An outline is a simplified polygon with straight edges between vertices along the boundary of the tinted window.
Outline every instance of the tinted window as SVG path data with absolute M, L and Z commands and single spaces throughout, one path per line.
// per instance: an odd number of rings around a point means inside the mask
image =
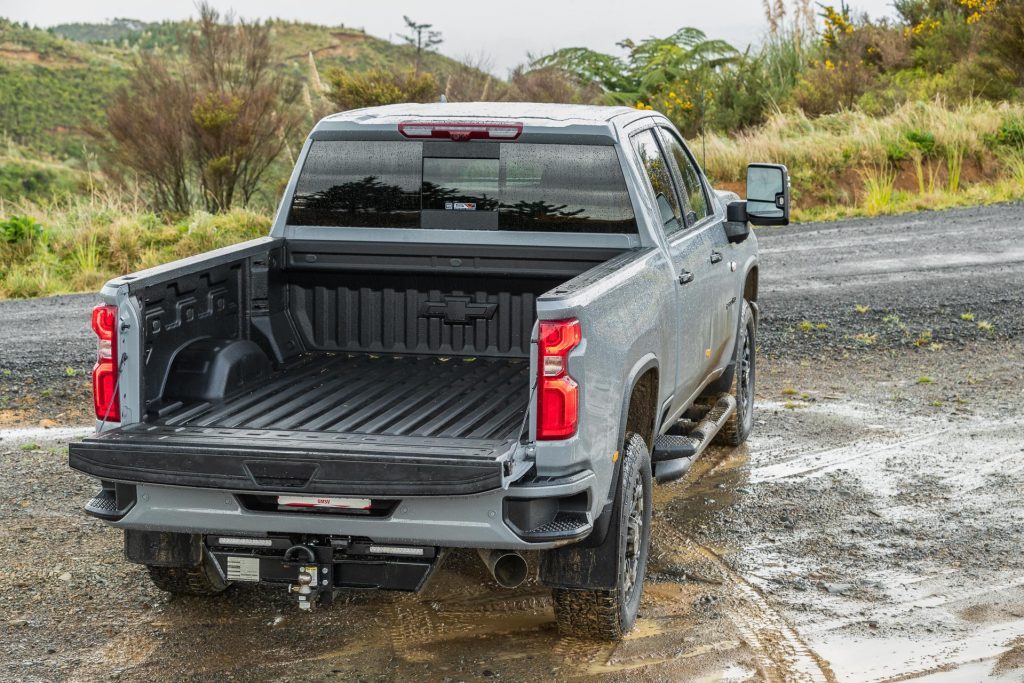
M 691 225 L 709 215 L 709 207 L 699 175 L 694 163 L 678 139 L 667 130 L 663 130 L 662 136 L 682 178 L 683 184 L 682 190 L 687 207 L 687 223 Z
M 499 226 L 511 230 L 588 232 L 595 233 L 633 233 L 637 231 L 634 214 L 617 155 L 613 147 L 552 144 L 503 144 L 501 148 L 502 186 Z
M 380 142 L 314 141 L 298 181 L 288 220 L 293 225 L 356 227 L 420 227 L 425 224 L 420 211 L 428 212 L 430 227 L 446 227 L 445 212 L 454 212 L 450 226 L 462 229 L 498 229 L 532 231 L 608 233 L 635 233 L 637 229 L 631 203 L 614 146 L 500 143 L 498 158 L 461 158 L 424 157 L 421 142 Z
M 632 136 L 631 141 L 646 172 L 656 199 L 663 226 L 667 234 L 679 229 L 684 225 L 679 203 L 670 175 L 668 165 L 656 140 L 653 129 L 649 129 Z
M 384 226 L 397 227 L 419 227 L 422 142 L 356 142 L 314 141 L 311 146 L 297 184 L 288 222 L 295 225 L 370 227 Z

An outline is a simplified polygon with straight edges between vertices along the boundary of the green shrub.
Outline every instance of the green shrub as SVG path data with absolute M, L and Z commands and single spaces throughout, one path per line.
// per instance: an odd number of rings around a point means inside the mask
M 342 109 L 351 109 L 407 102 L 427 102 L 437 100 L 439 93 L 438 84 L 431 74 L 423 73 L 419 74 L 390 71 L 381 69 L 360 73 L 335 68 L 327 71 L 325 79 L 329 85 L 328 98 Z
M 793 97 L 797 105 L 810 116 L 819 116 L 844 110 L 853 109 L 858 100 L 872 87 L 876 77 L 874 70 L 862 61 L 842 61 L 834 63 L 829 59 L 808 69 L 794 90 Z
M 1007 119 L 1002 123 L 994 135 L 994 139 L 997 144 L 1019 150 L 1024 150 L 1024 116 L 1015 116 Z
M 30 243 L 42 235 L 42 227 L 33 217 L 22 215 L 14 215 L 7 219 L 0 221 L 0 241 L 13 245 Z
M 902 161 L 907 158 L 908 154 L 907 148 L 902 140 L 887 142 L 886 145 L 886 157 L 889 162 L 894 165 L 898 165 Z
M 925 131 L 915 130 L 911 130 L 906 132 L 904 137 L 908 143 L 918 150 L 925 156 L 929 156 L 934 152 L 936 145 L 936 138 L 934 134 Z
M 964 22 L 962 18 L 946 13 L 932 23 L 926 19 L 924 24 L 918 24 L 920 28 L 915 34 L 912 27 L 913 58 L 915 65 L 930 73 L 944 73 L 965 56 L 971 44 L 971 27 Z

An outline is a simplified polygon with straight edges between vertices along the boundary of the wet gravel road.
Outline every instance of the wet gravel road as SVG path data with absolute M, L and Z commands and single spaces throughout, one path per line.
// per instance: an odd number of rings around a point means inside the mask
M 0 427 L 0 458 L 0 680 L 513 680 L 873 680 L 1024 680 L 1024 239 L 1024 206 L 1004 206 L 758 231 L 762 252 L 760 353 L 755 431 L 741 449 L 711 449 L 685 480 L 655 489 L 656 517 L 648 580 L 637 628 L 622 644 L 604 644 L 557 637 L 548 593 L 533 584 L 511 592 L 492 586 L 474 554 L 453 552 L 427 589 L 418 595 L 351 593 L 330 609 L 302 615 L 281 592 L 238 587 L 213 600 L 171 599 L 150 586 L 143 572 L 120 559 L 119 535 L 76 511 L 94 485 L 66 468 L 66 445 L 88 422 L 82 391 L 94 343 L 85 323 L 92 296 L 0 303 Z

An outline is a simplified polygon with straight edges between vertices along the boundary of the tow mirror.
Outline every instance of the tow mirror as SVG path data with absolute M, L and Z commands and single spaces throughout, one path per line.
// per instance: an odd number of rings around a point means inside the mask
M 790 188 L 787 168 L 782 164 L 748 164 L 746 187 L 747 198 L 746 203 L 746 216 L 750 223 L 757 225 L 788 225 L 790 210 Z

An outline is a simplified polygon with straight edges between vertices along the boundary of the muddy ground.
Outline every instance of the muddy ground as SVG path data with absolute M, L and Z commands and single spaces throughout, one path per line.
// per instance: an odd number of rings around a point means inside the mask
M 762 265 L 757 410 L 754 434 L 740 450 L 711 449 L 683 481 L 657 488 L 654 540 L 641 614 L 634 633 L 617 645 L 558 637 L 547 591 L 533 584 L 511 592 L 494 586 L 473 553 L 453 552 L 422 594 L 350 593 L 329 609 L 301 614 L 281 591 L 239 586 L 212 600 L 169 598 L 150 585 L 143 571 L 122 561 L 119 534 L 78 512 L 95 485 L 66 468 L 66 442 L 86 432 L 88 406 L 78 405 L 94 345 L 85 323 L 91 296 L 0 304 L 0 426 L 16 427 L 0 431 L 0 680 L 510 680 L 885 680 L 1024 680 L 1024 247 L 1024 206 L 1008 206 L 760 231 Z

